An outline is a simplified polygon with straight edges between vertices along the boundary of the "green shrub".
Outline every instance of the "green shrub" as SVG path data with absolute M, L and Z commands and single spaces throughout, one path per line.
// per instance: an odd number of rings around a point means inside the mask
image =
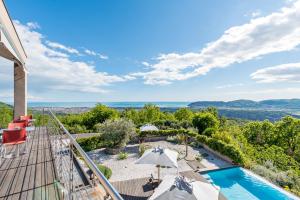
M 207 136 L 210 137 L 214 134 L 217 133 L 217 129 L 215 128 L 206 128 L 203 132 L 202 134 Z
M 201 134 L 208 128 L 218 129 L 219 125 L 219 121 L 217 117 L 212 114 L 208 112 L 202 112 L 200 113 L 196 113 L 198 114 L 194 115 L 192 122 L 194 127 L 196 127 L 198 129 L 198 133 Z
M 104 140 L 109 148 L 121 148 L 125 146 L 130 139 L 130 138 L 135 136 L 136 134 L 135 129 L 136 131 L 135 126 L 131 120 L 123 119 L 118 119 L 114 120 L 108 120 L 101 124 L 97 125 L 97 131 L 101 132 Z
M 106 147 L 106 144 L 103 138 L 102 134 L 99 134 L 99 135 L 86 138 L 80 138 L 76 140 L 78 144 L 82 147 L 84 151 L 91 151 L 97 149 L 103 148 Z
M 196 141 L 202 143 L 207 144 L 208 138 L 207 136 L 203 135 L 197 135 L 196 137 Z
M 107 179 L 109 179 L 110 178 L 112 174 L 112 170 L 106 166 L 99 164 L 97 166 L 98 168 Z
M 167 130 L 151 131 L 147 131 L 139 132 L 139 137 L 156 136 L 175 136 L 179 134 L 182 134 L 187 132 L 187 130 L 183 129 L 170 129 L 172 130 Z
M 128 158 L 128 154 L 125 152 L 120 152 L 118 155 L 117 159 L 119 160 L 123 160 Z
M 212 138 L 208 138 L 207 136 L 201 135 L 199 135 L 195 137 L 198 143 L 199 142 L 205 144 L 211 148 L 212 149 L 228 157 L 233 160 L 233 162 L 243 165 L 245 164 L 245 157 L 243 153 L 237 148 L 233 145 L 229 144 L 226 144 L 225 142 Z

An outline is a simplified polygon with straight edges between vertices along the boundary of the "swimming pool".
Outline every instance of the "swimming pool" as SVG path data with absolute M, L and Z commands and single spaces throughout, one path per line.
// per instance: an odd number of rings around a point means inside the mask
M 215 185 L 219 186 L 221 191 L 228 200 L 300 200 L 299 198 L 268 182 L 256 175 L 249 171 L 239 167 L 235 167 L 237 168 L 232 168 L 215 171 L 209 172 L 204 174 L 203 176 L 210 181 Z

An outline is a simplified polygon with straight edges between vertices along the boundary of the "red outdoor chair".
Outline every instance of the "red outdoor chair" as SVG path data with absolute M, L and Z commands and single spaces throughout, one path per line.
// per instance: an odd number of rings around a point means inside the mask
M 20 120 L 32 120 L 32 115 L 27 115 L 25 116 L 20 116 Z
M 29 121 L 27 120 L 25 120 L 17 119 L 12 121 L 15 123 L 24 123 L 26 127 L 29 125 Z
M 17 155 L 19 156 L 20 154 L 19 149 L 19 145 L 21 144 L 25 144 L 25 152 L 27 152 L 26 137 L 26 132 L 25 128 L 21 128 L 23 129 L 10 129 L 12 130 L 7 129 L 3 131 L 2 140 L 2 148 L 4 148 L 4 157 L 6 154 L 6 147 L 10 145 L 17 145 Z M 3 149 L 0 151 L 3 152 Z M 2 158 L 2 155 L 1 156 Z
M 28 115 L 24 116 L 19 116 L 21 117 L 18 119 L 22 120 L 27 120 L 28 124 L 27 126 L 32 126 L 32 119 L 33 119 L 32 115 Z
M 11 129 L 9 130 L 14 129 L 18 129 L 25 128 L 26 127 L 24 122 L 14 123 L 13 122 L 8 124 L 8 129 Z

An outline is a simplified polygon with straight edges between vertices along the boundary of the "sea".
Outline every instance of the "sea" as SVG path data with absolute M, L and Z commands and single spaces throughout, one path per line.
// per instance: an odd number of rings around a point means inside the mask
M 126 107 L 139 108 L 144 107 L 144 105 L 150 104 L 155 105 L 161 108 L 176 108 L 187 107 L 190 102 L 28 102 L 28 107 L 33 107 L 31 108 L 38 107 L 59 107 L 64 108 L 89 107 L 93 107 L 97 104 L 101 104 L 114 108 L 128 108 Z

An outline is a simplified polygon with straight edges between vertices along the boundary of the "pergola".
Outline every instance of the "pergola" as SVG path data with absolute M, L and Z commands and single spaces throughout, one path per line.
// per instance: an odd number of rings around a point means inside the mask
M 19 38 L 15 28 L 11 19 L 9 15 L 3 0 L 0 0 L 0 56 L 10 60 L 14 62 L 13 66 L 14 68 L 14 118 L 18 118 L 16 117 L 27 114 L 27 74 L 26 70 L 25 63 L 27 56 Z

